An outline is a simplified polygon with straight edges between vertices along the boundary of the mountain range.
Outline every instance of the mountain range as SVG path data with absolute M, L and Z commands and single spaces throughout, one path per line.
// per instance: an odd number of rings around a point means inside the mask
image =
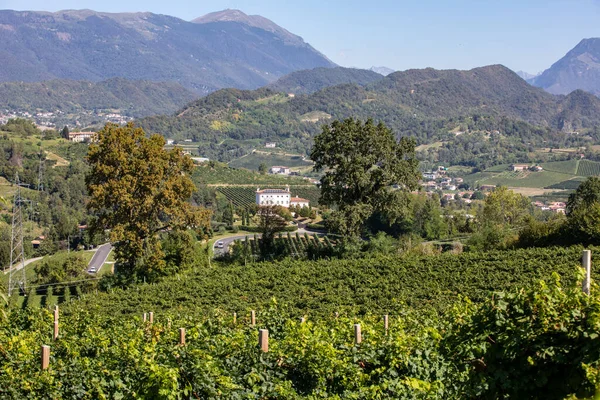
M 584 90 L 594 94 L 600 97 L 600 38 L 592 38 L 588 39 L 584 39 L 571 50 L 567 54 L 538 76 L 529 80 L 529 82 L 536 86 L 541 87 L 553 94 L 566 94 L 578 89 Z
M 382 121 L 399 135 L 418 137 L 419 143 L 427 143 L 448 132 L 448 126 L 457 127 L 460 121 L 489 119 L 488 130 L 515 130 L 520 123 L 530 135 L 527 139 L 541 141 L 548 132 L 568 132 L 600 125 L 600 99 L 586 92 L 578 90 L 567 96 L 557 96 L 530 85 L 512 71 L 498 64 L 465 71 L 425 69 L 396 72 L 366 85 L 342 84 L 328 87 L 310 94 L 302 94 L 291 97 L 286 91 L 282 93 L 266 88 L 250 91 L 224 89 L 194 101 L 173 115 L 148 117 L 138 121 L 147 131 L 160 133 L 172 138 L 191 138 L 209 148 L 213 156 L 219 142 L 233 138 L 239 146 L 254 146 L 262 141 L 275 141 L 285 148 L 298 151 L 310 149 L 312 136 L 318 132 L 322 123 L 332 119 L 341 119 L 349 117 Z M 219 156 L 227 157 L 227 150 Z
M 237 10 L 228 10 L 207 15 L 190 22 L 169 16 L 149 13 L 104 13 L 87 10 L 67 10 L 54 13 L 4 10 L 0 12 L 0 81 L 22 81 L 31 82 L 60 79 L 98 81 L 119 77 L 136 80 L 172 81 L 198 93 L 205 94 L 224 87 L 255 88 L 268 84 L 293 71 L 321 67 L 334 67 L 335 64 L 300 38 L 263 17 L 247 15 Z

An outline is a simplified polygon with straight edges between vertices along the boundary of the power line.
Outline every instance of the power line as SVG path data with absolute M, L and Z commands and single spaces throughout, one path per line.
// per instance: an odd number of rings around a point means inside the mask
M 11 252 L 9 270 L 9 281 L 8 294 L 10 297 L 14 289 L 20 289 L 26 293 L 26 284 L 25 261 L 23 241 L 23 225 L 22 206 L 28 201 L 21 198 L 21 188 L 19 180 L 18 171 L 15 175 L 15 182 L 17 189 L 14 197 L 12 223 L 11 234 Z M 19 263 L 20 265 L 21 276 L 17 277 L 19 274 Z

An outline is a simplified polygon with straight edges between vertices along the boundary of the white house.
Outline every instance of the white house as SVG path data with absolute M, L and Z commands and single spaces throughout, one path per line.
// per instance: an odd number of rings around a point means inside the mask
M 423 174 L 423 178 L 427 180 L 434 180 L 438 178 L 437 172 L 426 172 L 424 173 Z
M 302 208 L 305 207 L 309 207 L 309 200 L 297 197 L 292 197 L 290 200 L 290 206 L 298 206 Z
M 210 161 L 209 158 L 203 157 L 191 157 L 194 163 L 198 164 Z
M 276 174 L 289 175 L 290 173 L 290 169 L 289 167 L 281 166 L 272 166 L 270 169 L 270 173 L 272 174 Z
M 288 186 L 284 189 L 265 189 L 261 190 L 257 188 L 255 196 L 257 205 L 279 205 L 287 208 L 290 206 L 291 194 Z
M 166 139 L 166 145 L 174 145 L 174 139 Z
M 274 142 L 267 142 L 265 145 L 266 148 L 274 148 L 276 147 L 276 143 Z
M 69 132 L 69 140 L 73 142 L 91 142 L 96 140 L 96 132 Z

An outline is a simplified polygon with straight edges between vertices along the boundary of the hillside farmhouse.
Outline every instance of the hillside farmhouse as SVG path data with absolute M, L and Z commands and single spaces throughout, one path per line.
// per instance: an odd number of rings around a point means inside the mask
M 270 169 L 270 173 L 273 174 L 279 174 L 286 175 L 290 175 L 290 168 L 285 166 L 272 166 Z

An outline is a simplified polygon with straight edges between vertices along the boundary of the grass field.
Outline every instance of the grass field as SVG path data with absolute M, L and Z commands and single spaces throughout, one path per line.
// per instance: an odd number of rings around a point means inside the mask
M 464 176 L 465 181 L 473 186 L 480 185 L 500 185 L 519 189 L 518 192 L 532 196 L 541 195 L 543 191 L 540 189 L 551 189 L 555 191 L 566 190 L 573 190 L 577 188 L 580 182 L 589 176 L 600 176 L 600 163 L 593 161 L 576 159 L 578 160 L 558 161 L 539 164 L 544 170 L 539 172 L 525 171 L 508 171 L 509 165 L 498 165 L 481 172 Z
M 35 267 L 43 261 L 52 257 L 53 256 L 47 256 L 39 260 L 31 263 L 25 266 L 26 277 L 28 284 L 34 281 L 36 277 L 35 271 Z M 79 251 L 71 253 L 83 256 L 85 260 L 86 260 L 88 264 L 93 256 L 94 252 L 88 251 Z M 0 282 L 4 284 L 8 284 L 9 274 L 5 274 L 2 272 L 0 272 Z
M 550 162 L 539 165 L 546 171 L 558 172 L 567 174 L 576 175 L 578 170 L 579 160 L 571 160 L 567 161 Z

